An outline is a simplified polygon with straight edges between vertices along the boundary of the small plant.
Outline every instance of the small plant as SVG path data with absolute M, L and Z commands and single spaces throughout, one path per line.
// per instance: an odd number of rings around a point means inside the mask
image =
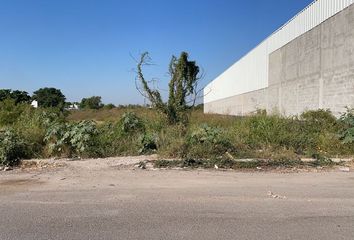
M 158 138 L 156 134 L 148 134 L 146 133 L 142 135 L 140 139 L 141 147 L 139 151 L 140 154 L 150 153 L 157 150 L 157 144 Z
M 133 112 L 128 112 L 124 113 L 120 121 L 121 130 L 125 133 L 130 133 L 135 131 L 139 131 L 144 129 L 144 125 L 141 119 Z
M 342 115 L 341 118 L 340 118 L 345 127 L 344 126 L 344 130 L 341 131 L 340 136 L 340 137 L 344 144 L 353 143 L 354 141 L 354 109 L 351 109 L 347 108 L 347 112 Z
M 210 143 L 215 144 L 223 142 L 223 136 L 224 132 L 221 128 L 213 127 L 208 126 L 207 124 L 203 124 L 192 131 L 189 137 L 189 141 L 192 143 L 198 143 L 202 144 L 205 143 Z
M 315 153 L 311 156 L 316 160 L 314 162 L 310 163 L 310 165 L 315 166 L 332 166 L 336 164 L 332 161 L 333 160 L 319 153 Z
M 28 108 L 30 107 L 24 104 L 16 104 L 15 100 L 10 99 L 6 99 L 2 101 L 0 101 L 0 126 L 9 126 L 14 124 L 18 119 L 21 115 L 23 111 L 24 111 L 26 107 Z
M 0 132 L 0 165 L 11 166 L 17 165 L 20 161 L 21 159 L 25 157 L 25 143 L 19 139 L 18 135 L 13 131 L 13 130 L 10 129 Z
M 189 135 L 187 135 L 185 151 L 183 157 L 188 158 L 199 158 L 203 159 L 212 158 L 224 155 L 228 151 L 234 151 L 233 146 L 230 141 L 228 136 L 225 131 L 221 128 L 210 126 L 206 124 L 202 124 L 201 126 L 198 126 L 190 131 Z

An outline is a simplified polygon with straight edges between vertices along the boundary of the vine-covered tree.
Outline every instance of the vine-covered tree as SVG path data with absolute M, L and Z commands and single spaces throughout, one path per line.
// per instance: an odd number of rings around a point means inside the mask
M 141 94 L 149 100 L 154 108 L 165 115 L 171 124 L 180 123 L 187 123 L 190 110 L 195 104 L 199 92 L 197 88 L 198 86 L 198 82 L 201 77 L 199 74 L 200 70 L 195 61 L 189 61 L 187 52 L 182 52 L 179 58 L 173 56 L 169 66 L 169 77 L 170 75 L 168 101 L 164 102 L 159 90 L 150 86 L 148 81 L 145 78 L 143 72 L 143 66 L 150 65 L 150 58 L 148 52 L 144 52 L 141 56 L 137 66 L 137 88 Z

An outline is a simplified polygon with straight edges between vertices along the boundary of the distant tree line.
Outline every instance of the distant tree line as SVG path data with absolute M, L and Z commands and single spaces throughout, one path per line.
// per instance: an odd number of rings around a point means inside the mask
M 28 104 L 35 100 L 40 108 L 57 108 L 61 110 L 68 109 L 76 109 L 76 107 L 80 109 L 91 109 L 96 110 L 104 108 L 104 109 L 123 108 L 135 108 L 144 107 L 141 105 L 136 105 L 132 104 L 126 105 L 120 105 L 116 106 L 111 103 L 107 104 L 103 104 L 101 96 L 95 96 L 84 98 L 79 102 L 67 102 L 65 96 L 60 89 L 54 88 L 41 88 L 35 91 L 31 97 L 26 91 L 6 89 L 0 89 L 0 102 L 7 100 L 13 101 L 15 104 L 19 104 L 23 103 Z
M 31 98 L 26 91 L 21 91 L 17 90 L 13 91 L 9 89 L 0 89 L 0 101 L 2 101 L 6 99 L 10 99 L 14 100 L 16 104 L 21 103 L 30 103 L 31 99 Z

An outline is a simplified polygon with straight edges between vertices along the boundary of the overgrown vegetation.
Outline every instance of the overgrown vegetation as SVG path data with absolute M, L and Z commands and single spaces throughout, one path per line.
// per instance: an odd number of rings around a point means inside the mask
M 11 166 L 18 164 L 18 163 L 22 158 L 26 157 L 26 148 L 25 144 L 21 138 L 12 130 L 11 129 L 7 129 L 0 132 L 0 165 Z
M 200 69 L 197 65 L 195 61 L 189 61 L 188 53 L 182 52 L 179 58 L 173 56 L 170 63 L 168 72 L 170 77 L 169 86 L 169 92 L 168 101 L 164 103 L 160 92 L 157 88 L 153 88 L 150 86 L 143 73 L 143 66 L 150 65 L 150 59 L 149 54 L 146 52 L 141 55 L 140 60 L 137 65 L 137 87 L 140 93 L 149 100 L 154 108 L 166 116 L 169 123 L 174 124 L 178 123 L 187 124 L 189 116 L 189 111 L 195 104 L 198 93 L 198 88 L 197 90 Z
M 216 165 L 222 168 L 237 168 L 278 165 L 291 167 L 302 163 L 298 160 L 303 157 L 314 158 L 313 166 L 329 166 L 333 164 L 330 157 L 347 156 L 354 156 L 354 116 L 353 111 L 349 109 L 340 119 L 336 119 L 329 111 L 322 110 L 305 112 L 300 117 L 282 117 L 261 112 L 252 116 L 244 117 L 238 117 L 214 115 L 204 115 L 200 109 L 192 111 L 189 124 L 170 124 L 167 118 L 162 117 L 153 109 L 141 107 L 73 111 L 69 113 L 56 108 L 42 108 L 36 109 L 25 103 L 17 103 L 11 99 L 7 99 L 0 102 L 0 165 L 16 165 L 20 159 L 36 157 L 101 157 L 135 155 L 157 153 L 163 158 L 174 158 L 183 160 L 172 162 L 158 161 L 155 166 L 165 167 L 172 165 L 183 167 L 204 167 L 211 168 Z M 249 158 L 264 160 L 261 162 L 239 162 L 234 160 Z

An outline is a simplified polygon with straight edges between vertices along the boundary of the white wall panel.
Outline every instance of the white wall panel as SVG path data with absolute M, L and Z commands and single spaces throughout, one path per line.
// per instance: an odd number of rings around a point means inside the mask
M 204 88 L 204 102 L 206 103 L 237 95 L 265 88 L 268 86 L 268 64 L 269 54 L 282 47 L 303 34 L 312 29 L 350 5 L 354 3 L 354 0 L 316 0 L 276 31 L 259 45 L 242 58 Z

